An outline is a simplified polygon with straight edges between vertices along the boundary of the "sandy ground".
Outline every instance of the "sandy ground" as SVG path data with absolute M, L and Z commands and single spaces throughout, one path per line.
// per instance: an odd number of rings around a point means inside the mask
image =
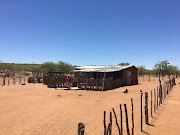
M 154 118 L 150 118 L 150 123 L 155 127 L 151 126 L 143 125 L 143 128 L 146 133 L 140 133 L 140 90 L 147 91 L 150 95 L 150 91 L 157 87 L 158 83 L 158 78 L 152 78 L 150 82 L 148 82 L 148 78 L 143 79 L 139 77 L 139 84 L 132 86 L 127 86 L 108 91 L 103 92 L 99 91 L 91 91 L 73 90 L 69 91 L 63 90 L 57 90 L 53 88 L 48 88 L 42 84 L 27 84 L 24 86 L 18 84 L 14 85 L 10 84 L 10 86 L 0 86 L 0 135 L 61 135 L 75 135 L 77 132 L 77 126 L 79 122 L 83 122 L 85 125 L 85 133 L 89 135 L 103 135 L 103 112 L 106 111 L 107 113 L 107 124 L 109 121 L 109 112 L 114 108 L 116 112 L 119 121 L 120 114 L 119 108 L 119 104 L 123 104 L 123 131 L 126 135 L 125 119 L 124 108 L 124 104 L 127 104 L 130 132 L 131 132 L 132 123 L 131 120 L 131 98 L 133 98 L 134 105 L 135 125 L 135 135 L 144 134 L 148 133 L 152 135 L 167 134 L 177 134 L 175 130 L 179 131 L 177 130 L 180 124 L 178 120 L 180 116 L 178 112 L 179 111 L 180 101 L 179 97 L 180 93 L 178 90 L 180 85 L 175 86 L 173 90 L 167 98 L 164 103 L 159 109 L 155 115 L 154 113 Z M 117 128 L 115 124 L 114 114 L 113 116 L 113 123 L 112 134 L 114 135 L 118 134 Z M 123 92 L 126 88 L 129 90 L 128 94 L 124 94 Z M 78 96 L 78 94 L 82 94 L 82 96 Z M 144 96 L 143 98 L 143 106 L 144 104 Z M 149 99 L 149 106 L 150 104 L 150 97 Z M 178 78 L 177 82 L 180 81 Z
M 151 120 L 151 124 L 155 126 L 154 127 L 149 126 L 145 131 L 153 135 L 179 135 L 180 133 L 180 127 L 179 129 L 180 123 L 180 85 L 180 79 L 177 80 L 177 85 L 178 86 L 175 86 L 167 97 L 163 104 L 162 105 L 158 110 L 156 114 L 154 114 L 154 118 Z

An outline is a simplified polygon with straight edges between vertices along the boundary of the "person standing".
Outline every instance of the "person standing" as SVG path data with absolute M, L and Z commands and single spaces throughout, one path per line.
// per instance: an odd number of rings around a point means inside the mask
M 71 76 L 68 74 L 66 77 L 66 83 L 69 88 L 71 87 Z

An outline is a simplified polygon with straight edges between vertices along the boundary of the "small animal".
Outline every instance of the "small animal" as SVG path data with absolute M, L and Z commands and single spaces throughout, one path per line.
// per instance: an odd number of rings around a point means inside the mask
M 124 93 L 128 93 L 128 89 L 127 88 L 124 92 Z

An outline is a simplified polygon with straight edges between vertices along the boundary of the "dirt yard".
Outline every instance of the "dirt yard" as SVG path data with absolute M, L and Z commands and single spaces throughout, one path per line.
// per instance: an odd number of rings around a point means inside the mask
M 132 123 L 131 120 L 131 98 L 133 98 L 134 105 L 135 125 L 135 135 L 144 134 L 140 132 L 140 90 L 149 92 L 149 115 L 150 113 L 150 91 L 158 87 L 158 78 L 151 78 L 151 81 L 149 83 L 148 78 L 143 79 L 139 77 L 139 85 L 129 86 L 123 87 L 112 90 L 101 92 L 102 91 L 69 90 L 71 91 L 61 90 L 57 90 L 53 88 L 48 88 L 42 84 L 26 84 L 25 86 L 17 84 L 15 86 L 11 84 L 8 86 L 0 86 L 0 135 L 69 135 L 77 135 L 77 126 L 79 122 L 83 122 L 85 125 L 85 133 L 89 135 L 103 135 L 103 112 L 106 111 L 107 115 L 106 119 L 108 124 L 109 118 L 109 112 L 114 108 L 116 112 L 119 122 L 120 115 L 119 104 L 122 104 L 123 112 L 123 131 L 126 135 L 125 117 L 124 110 L 124 104 L 127 104 L 128 111 L 130 132 L 131 132 Z M 154 113 L 154 118 L 150 118 L 150 122 L 153 126 L 153 127 L 145 125 L 144 123 L 143 127 L 144 131 L 151 135 L 155 135 L 161 128 L 161 133 L 164 135 L 168 134 L 168 126 L 164 127 L 165 123 L 161 123 L 164 119 L 168 125 L 169 118 L 171 120 L 171 113 L 165 113 L 170 109 L 176 109 L 172 107 L 174 104 L 179 111 L 180 104 L 180 100 L 175 97 L 177 99 L 173 99 L 174 96 L 171 96 L 174 92 L 180 96 L 180 94 L 177 89 L 180 85 L 178 82 L 180 82 L 180 79 L 176 80 L 177 86 L 174 87 L 170 94 L 167 98 L 164 103 L 159 109 L 155 115 Z M 112 134 L 115 135 L 119 133 L 115 124 L 114 114 L 113 119 Z M 179 128 L 179 125 L 172 121 L 171 124 L 174 124 L 174 130 Z M 126 94 L 122 92 L 126 89 L 130 91 Z M 172 115 L 178 114 L 178 111 L 175 111 Z M 177 115 L 178 119 L 180 119 L 180 115 Z M 167 129 L 163 131 L 162 127 Z M 144 103 L 144 95 L 143 97 L 143 105 Z M 77 95 L 82 94 L 82 97 Z

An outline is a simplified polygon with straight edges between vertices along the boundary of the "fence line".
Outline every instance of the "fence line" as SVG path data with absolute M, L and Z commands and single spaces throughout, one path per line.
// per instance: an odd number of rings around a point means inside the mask
M 166 80 L 162 86 L 161 81 L 159 82 L 159 86 L 157 86 L 157 89 L 154 89 L 154 96 L 152 89 L 151 91 L 149 100 L 148 99 L 148 92 L 145 92 L 145 98 L 144 96 L 145 102 L 145 108 L 143 108 L 143 93 L 141 89 L 140 93 L 141 97 L 140 104 L 140 110 L 138 109 L 134 108 L 133 102 L 133 98 L 131 98 L 131 106 L 132 116 L 131 114 L 132 121 L 129 121 L 128 117 L 129 117 L 128 113 L 128 109 L 126 104 L 124 104 L 124 111 L 123 111 L 122 104 L 119 104 L 119 115 L 116 113 L 115 108 L 112 108 L 112 111 L 110 111 L 109 121 L 106 120 L 107 115 L 106 111 L 104 111 L 103 116 L 103 121 L 101 125 L 100 126 L 102 125 L 104 130 L 100 133 L 106 135 L 111 135 L 115 133 L 112 133 L 114 128 L 116 128 L 118 133 L 115 134 L 123 135 L 125 131 L 123 126 L 123 122 L 127 123 L 126 124 L 126 134 L 129 135 L 131 134 L 134 135 L 134 124 L 135 126 L 134 119 L 134 112 L 138 113 L 140 111 L 140 113 L 141 119 L 137 119 L 139 120 L 141 124 L 136 126 L 135 130 L 136 128 L 140 129 L 141 132 L 144 132 L 143 125 L 143 112 L 144 110 L 145 118 L 144 120 L 146 125 L 150 125 L 149 121 L 149 117 L 153 118 L 153 113 L 156 113 L 156 111 L 163 103 L 165 99 L 169 93 L 172 89 L 175 84 L 175 78 L 172 79 L 167 81 Z M 131 129 L 132 129 L 130 133 L 129 126 L 129 122 L 132 124 Z M 123 112 L 125 115 L 124 114 L 125 121 L 123 121 Z M 85 134 L 80 134 L 78 129 L 78 135 L 83 135 Z M 114 118 L 112 117 L 112 112 L 114 113 Z M 148 114 L 149 110 L 151 115 L 149 116 Z M 119 120 L 116 117 L 119 116 Z M 112 126 L 112 123 L 114 123 L 114 126 Z M 149 105 L 148 103 L 150 101 Z M 150 110 L 149 108 L 150 105 Z M 154 108 L 154 112 L 153 110 Z M 114 121 L 112 120 L 114 119 Z M 85 126 L 85 124 L 83 125 Z M 83 128 L 85 129 L 85 127 Z M 135 110 L 137 111 L 134 111 Z M 79 124 L 78 125 L 79 127 Z

